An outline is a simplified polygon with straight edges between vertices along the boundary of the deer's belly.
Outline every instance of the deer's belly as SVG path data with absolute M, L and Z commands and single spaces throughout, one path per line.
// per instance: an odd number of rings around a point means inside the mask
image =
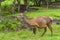
M 47 25 L 46 25 L 41 25 L 37 27 L 42 28 L 47 27 Z

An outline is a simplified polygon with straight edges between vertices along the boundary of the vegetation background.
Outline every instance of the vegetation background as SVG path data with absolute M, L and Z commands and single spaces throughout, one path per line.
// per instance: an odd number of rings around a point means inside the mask
M 20 15 L 20 12 L 11 13 L 11 4 L 13 4 L 13 0 L 6 0 L 2 2 L 1 1 L 1 6 L 2 12 L 0 13 L 2 16 L 2 22 L 0 22 L 0 40 L 60 40 L 60 25 L 53 24 L 52 26 L 53 28 L 53 36 L 51 38 L 50 33 L 50 32 L 48 28 L 47 27 L 47 32 L 46 33 L 42 38 L 41 35 L 43 33 L 43 29 L 37 29 L 37 34 L 35 35 L 34 36 L 33 32 L 27 29 L 20 30 L 19 26 L 20 28 L 21 24 L 21 20 L 20 22 L 21 19 L 17 20 L 18 19 L 13 17 Z M 60 18 L 54 17 L 56 16 L 60 16 L 60 8 L 54 8 L 56 9 L 50 8 L 52 9 L 46 9 L 46 7 L 44 6 L 40 7 L 42 6 L 39 7 L 33 6 L 30 8 L 38 8 L 40 10 L 31 10 L 26 13 L 26 16 L 30 18 L 41 16 L 49 16 L 53 17 L 54 20 L 60 20 Z M 32 2 L 31 0 L 29 4 L 33 5 L 33 0 Z M 21 0 L 21 4 L 25 3 L 23 1 L 23 0 Z M 19 28 L 19 30 L 17 32 L 17 28 Z M 53 0 L 53 1 L 54 1 L 55 0 Z M 16 3 L 17 3 L 17 2 L 16 1 Z

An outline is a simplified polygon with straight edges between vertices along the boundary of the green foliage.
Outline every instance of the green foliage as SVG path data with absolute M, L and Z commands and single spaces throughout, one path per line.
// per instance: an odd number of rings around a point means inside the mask
M 39 10 L 35 11 L 31 10 L 32 11 L 28 12 L 27 16 L 31 18 L 33 17 L 44 16 L 50 16 L 54 18 L 52 19 L 55 19 L 60 20 L 60 18 L 56 18 L 55 15 L 58 16 L 60 16 L 60 9 L 50 9 L 46 10 L 48 9 L 42 9 L 44 10 Z
M 0 24 L 0 30 L 3 30 L 5 28 L 6 31 L 6 28 L 9 28 L 9 30 L 16 30 L 17 24 L 21 24 L 20 21 L 17 20 L 17 18 L 13 18 L 10 16 L 6 17 L 3 17 L 2 23 L 1 21 Z M 8 31 L 8 30 L 7 29 L 7 31 Z
M 15 30 L 17 26 L 17 24 L 21 24 L 20 21 L 22 19 L 17 20 L 17 18 L 10 17 L 13 16 L 17 16 L 21 13 L 10 14 L 12 13 L 4 13 L 2 14 L 3 16 L 3 20 L 0 24 L 1 27 L 0 28 L 1 29 L 4 27 L 8 26 L 10 29 Z M 48 10 L 44 9 L 46 10 L 40 10 L 27 12 L 27 14 L 26 15 L 30 18 L 41 16 L 50 16 L 54 18 L 52 19 L 60 20 L 60 18 L 56 18 L 55 15 L 59 16 L 60 14 L 60 9 L 52 9 Z
M 13 3 L 13 0 L 6 0 L 2 2 L 1 5 L 1 6 L 10 5 Z
M 60 40 L 60 25 L 54 25 L 56 24 L 52 25 L 53 29 L 53 36 L 51 38 L 50 33 L 50 31 L 47 27 L 47 31 L 45 35 L 43 36 L 45 37 L 41 37 L 41 35 L 43 31 L 43 30 L 44 29 L 40 30 L 38 28 L 37 33 L 35 36 L 32 32 L 33 31 L 27 30 L 21 30 L 18 32 L 3 32 L 5 33 L 1 32 L 0 33 L 0 40 Z M 9 28 L 11 30 L 16 30 L 17 24 L 21 24 L 20 19 L 21 20 L 19 17 L 20 20 L 15 19 L 17 18 L 11 18 L 13 17 L 9 18 L 11 16 L 18 16 L 20 13 L 11 14 L 11 13 L 4 11 L 2 12 L 3 18 L 2 22 L 0 22 L 0 30 L 3 30 L 4 27 L 6 31 L 6 28 Z M 60 18 L 56 18 L 54 15 L 60 16 L 60 9 L 51 9 L 45 10 L 47 9 L 41 10 L 42 9 L 35 11 L 31 10 L 29 13 L 28 11 L 26 15 L 30 18 L 41 16 L 50 16 L 54 18 L 52 19 L 55 19 L 60 20 Z M 8 6 L 12 4 L 13 0 L 7 0 L 3 2 L 2 1 L 2 5 L 1 3 L 3 11 L 4 9 L 9 11 L 11 10 L 11 6 Z M 23 3 L 23 2 L 22 1 L 22 3 Z M 3 8 L 3 6 L 4 6 L 4 7 Z M 40 7 L 39 6 L 39 8 L 40 8 Z M 5 9 L 5 8 L 6 8 L 7 9 Z
M 8 11 L 6 12 L 11 12 L 12 6 L 8 5 L 10 6 L 8 6 L 5 5 L 1 7 L 2 11 L 6 11 L 4 12 Z
M 41 35 L 43 32 L 43 30 L 38 31 L 38 29 L 36 35 L 34 35 L 32 31 L 28 30 L 22 30 L 18 32 L 3 32 L 5 33 L 1 32 L 0 35 L 0 40 L 59 40 L 60 38 L 60 30 L 59 32 L 60 28 L 60 25 L 52 25 L 53 29 L 53 36 L 51 38 L 50 31 L 47 27 L 47 32 L 46 33 L 42 38 Z
M 17 25 L 12 23 L 14 23 L 13 20 L 9 20 L 8 23 L 5 24 L 7 25 L 11 28 L 9 29 L 15 30 L 16 26 Z

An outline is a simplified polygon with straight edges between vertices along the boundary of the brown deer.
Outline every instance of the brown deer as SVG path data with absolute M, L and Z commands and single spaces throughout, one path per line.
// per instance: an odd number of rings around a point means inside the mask
M 43 36 L 47 30 L 47 26 L 51 32 L 51 37 L 52 35 L 52 31 L 53 33 L 52 29 L 51 24 L 52 26 L 52 21 L 53 19 L 51 17 L 47 16 L 42 16 L 31 18 L 27 18 L 23 13 L 20 15 L 20 19 L 21 18 L 26 21 L 30 26 L 31 24 L 31 26 L 33 29 L 33 33 L 36 34 L 36 28 L 44 28 L 44 31 L 42 35 L 40 36 Z

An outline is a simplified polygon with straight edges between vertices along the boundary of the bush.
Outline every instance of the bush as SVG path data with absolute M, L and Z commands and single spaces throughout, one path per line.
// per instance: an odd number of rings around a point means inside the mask
M 10 17 L 6 18 L 7 17 L 3 18 L 2 22 L 0 24 L 0 30 L 3 30 L 6 31 L 4 30 L 11 31 L 11 30 L 14 31 L 18 29 L 17 24 L 20 24 L 20 21 L 15 18 L 10 18 L 12 17 L 8 18 Z

